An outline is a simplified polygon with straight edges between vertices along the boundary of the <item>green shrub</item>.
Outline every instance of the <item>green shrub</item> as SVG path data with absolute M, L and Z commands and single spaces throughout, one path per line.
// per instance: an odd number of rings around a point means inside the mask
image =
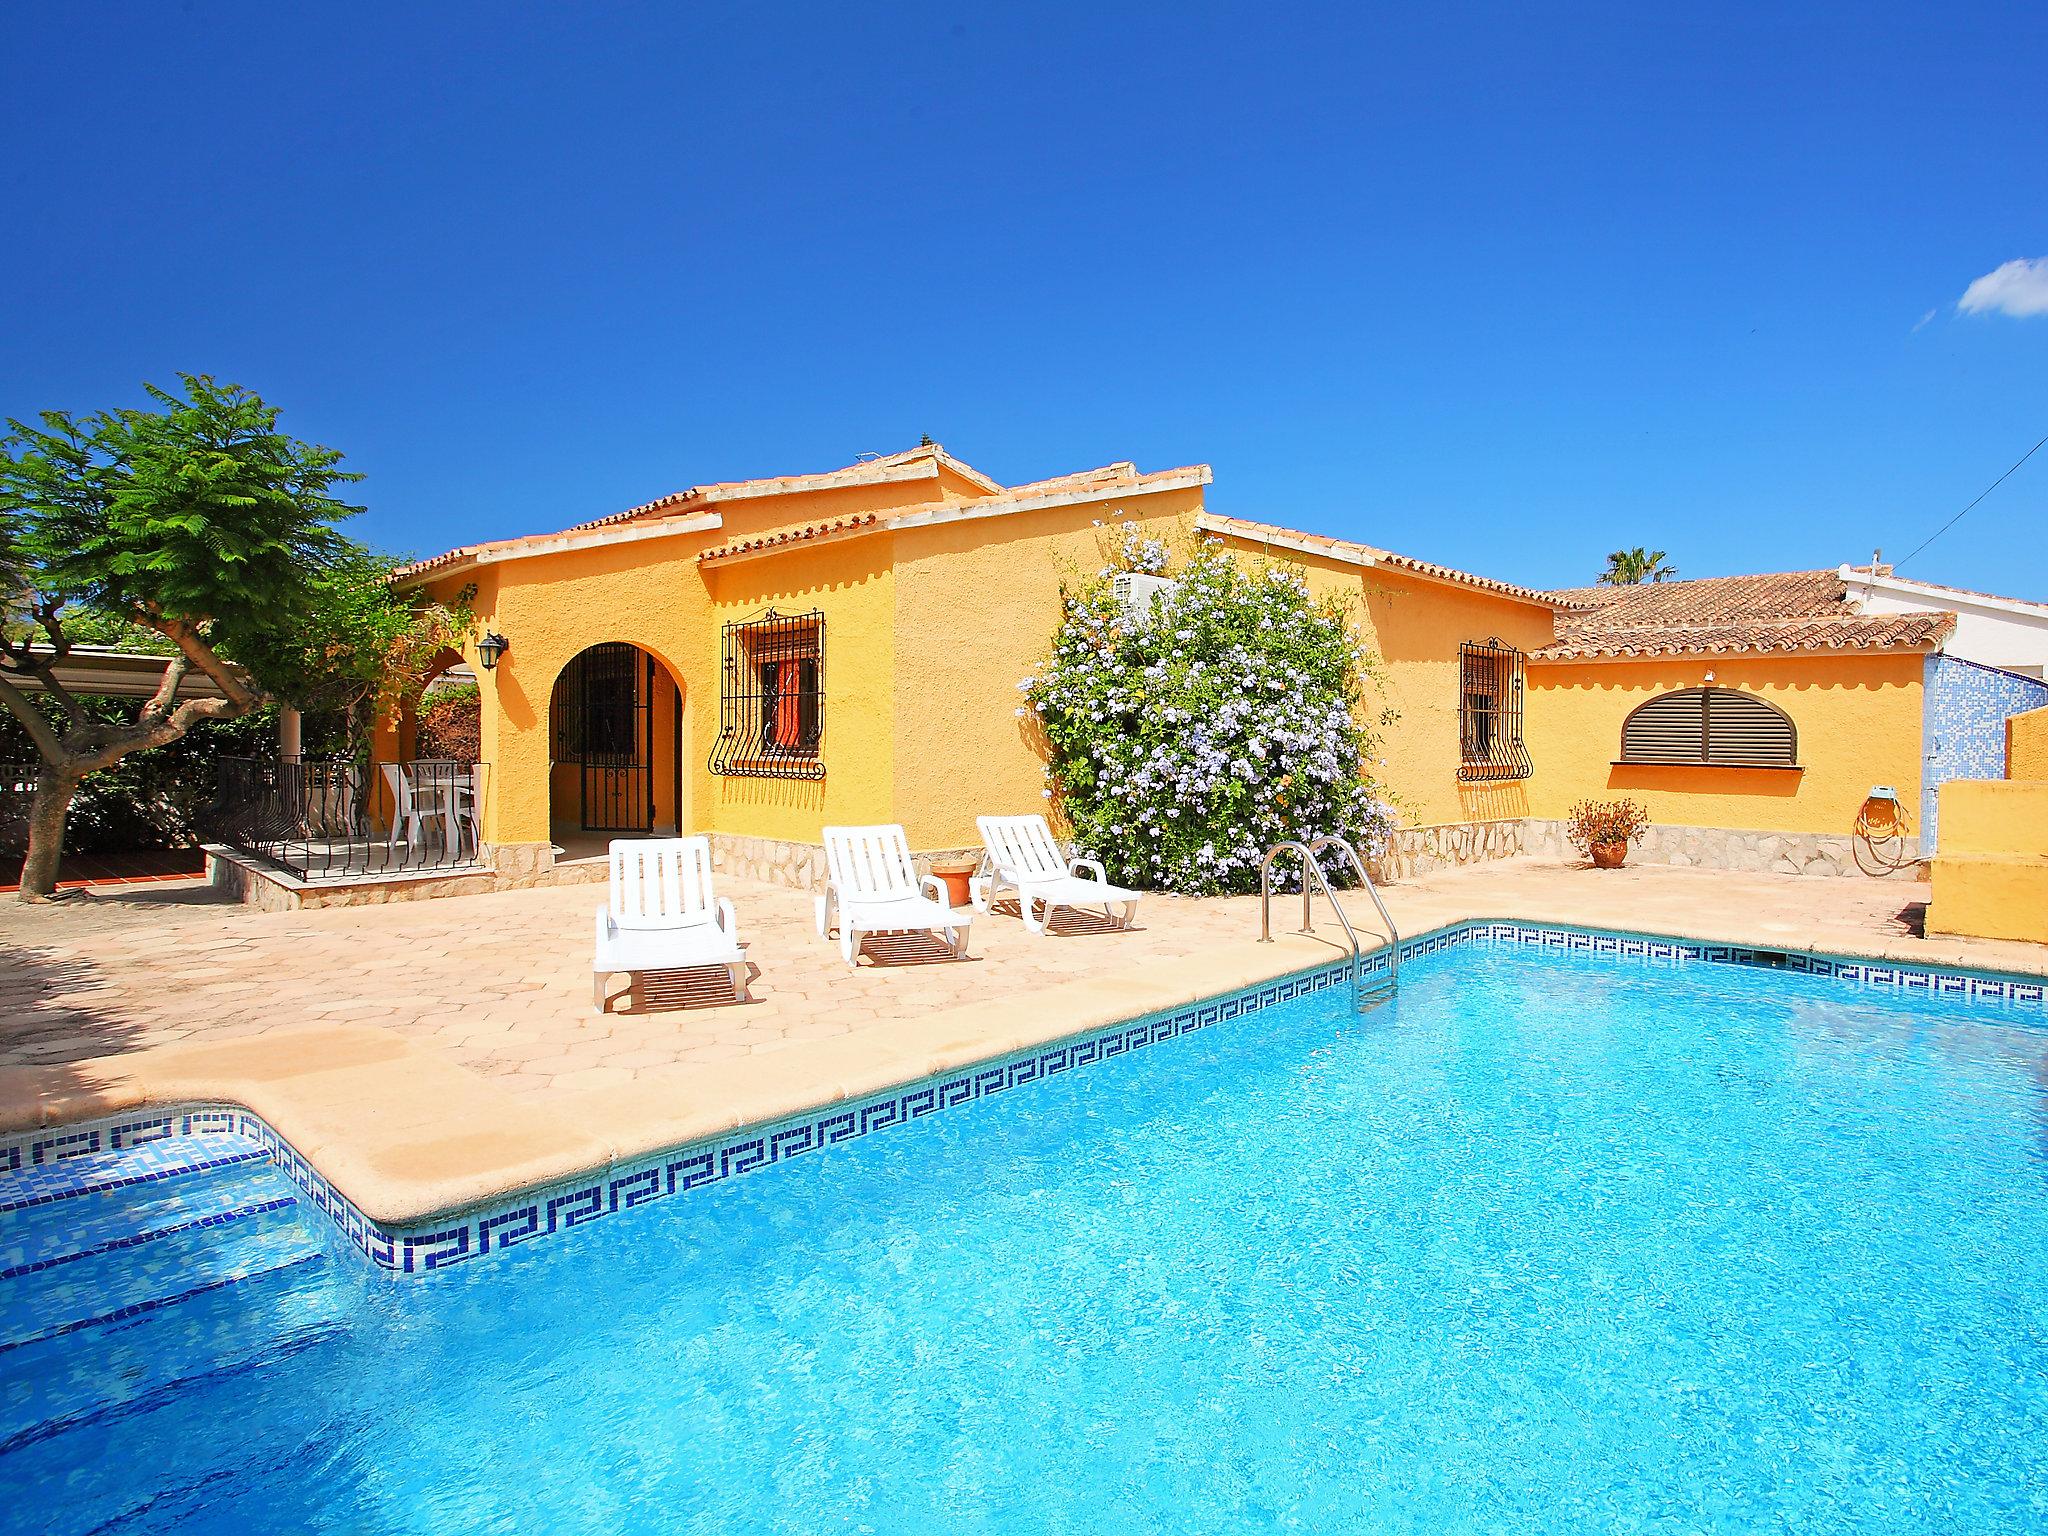
M 72 804 L 65 832 L 65 848 L 78 854 L 189 846 L 199 839 L 203 814 L 215 791 L 215 759 L 222 755 L 274 756 L 277 748 L 277 711 L 268 707 L 234 719 L 197 724 L 184 736 L 153 750 L 132 754 L 83 779 Z M 38 753 L 25 728 L 11 716 L 0 714 L 0 763 L 38 767 Z M 85 696 L 80 702 L 92 719 L 124 724 L 134 718 L 135 703 L 130 699 Z M 26 823 L 10 817 L 0 835 L 9 852 L 18 852 Z M 30 696 L 54 718 L 56 711 L 42 695 Z

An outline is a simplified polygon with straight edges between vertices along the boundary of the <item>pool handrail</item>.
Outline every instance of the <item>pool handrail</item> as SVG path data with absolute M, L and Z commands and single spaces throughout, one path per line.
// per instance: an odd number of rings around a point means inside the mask
M 1399 938 L 1397 929 L 1353 845 L 1341 837 L 1324 836 L 1307 843 L 1297 840 L 1284 840 L 1268 849 L 1260 865 L 1261 899 L 1261 943 L 1273 942 L 1270 929 L 1271 868 L 1280 856 L 1290 850 L 1301 854 L 1304 870 L 1302 933 L 1313 934 L 1312 901 L 1314 889 L 1319 886 L 1344 930 L 1351 950 L 1350 976 L 1355 1000 L 1361 998 L 1362 943 L 1318 862 L 1315 853 L 1325 847 L 1341 849 L 1372 900 L 1387 930 L 1389 949 L 1388 991 L 1398 985 Z
M 1354 845 L 1347 839 L 1332 834 L 1313 839 L 1308 846 L 1311 855 L 1325 848 L 1335 848 L 1342 852 L 1373 904 L 1384 927 L 1388 946 L 1389 970 L 1389 987 L 1397 985 L 1401 943 L 1397 927 Z

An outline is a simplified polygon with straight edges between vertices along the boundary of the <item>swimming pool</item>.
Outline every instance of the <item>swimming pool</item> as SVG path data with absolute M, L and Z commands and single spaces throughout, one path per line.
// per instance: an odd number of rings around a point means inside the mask
M 1701 1530 L 2033 1531 L 2048 1521 L 2048 1024 L 2043 1007 L 1739 966 L 1604 955 L 1486 940 L 1410 960 L 1394 1003 L 1355 1017 L 1341 989 L 1310 994 L 974 1103 L 408 1283 L 376 1274 L 280 1173 L 227 1138 L 160 1148 L 144 1182 L 0 1212 L 0 1530 L 750 1531 Z M 183 1299 L 100 1322 L 150 1286 L 121 1265 L 142 1230 L 182 1244 Z

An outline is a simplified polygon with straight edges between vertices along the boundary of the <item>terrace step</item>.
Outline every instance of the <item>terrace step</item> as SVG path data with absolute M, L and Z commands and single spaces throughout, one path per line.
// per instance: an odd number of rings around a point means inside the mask
M 174 1138 L 120 1151 L 71 1156 L 26 1169 L 0 1181 L 0 1216 L 123 1188 L 160 1183 L 219 1168 L 263 1161 L 265 1154 L 252 1140 L 236 1134 L 224 1134 Z
M 0 1218 L 0 1452 L 103 1416 L 156 1402 L 188 1380 L 249 1368 L 343 1329 L 349 1284 L 330 1258 L 332 1235 L 284 1176 L 244 1139 L 223 1135 L 74 1159 L 39 1171 L 33 1193 L 8 1180 Z
M 15 1278 L 31 1270 L 74 1261 L 80 1255 L 152 1232 L 166 1232 L 212 1218 L 225 1219 L 250 1207 L 298 1197 L 298 1192 L 261 1157 L 226 1162 L 220 1154 L 245 1150 L 216 1148 L 213 1160 L 186 1168 L 185 1175 L 141 1183 L 123 1182 L 118 1171 L 103 1169 L 101 1181 L 60 1199 L 13 1206 L 0 1212 L 0 1280 Z

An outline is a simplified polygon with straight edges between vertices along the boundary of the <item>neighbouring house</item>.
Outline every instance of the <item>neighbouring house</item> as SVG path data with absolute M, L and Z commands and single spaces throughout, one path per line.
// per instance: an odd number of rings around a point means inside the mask
M 1545 774 L 1535 814 L 1555 817 L 1581 784 L 1598 783 L 1643 801 L 1658 826 L 1646 854 L 1737 867 L 1874 872 L 1851 835 L 1865 798 L 1879 786 L 1892 790 L 1915 822 L 1909 852 L 1922 858 L 1934 849 L 1938 787 L 1954 779 L 1998 776 L 2007 716 L 2048 702 L 2048 685 L 1946 654 L 1960 622 L 1949 610 L 1867 610 L 1838 571 L 1807 571 L 1565 590 L 1550 595 L 1573 606 L 1553 641 L 1532 655 L 1536 751 L 1558 771 Z
M 1898 577 L 1889 566 L 1876 563 L 1863 567 L 1841 566 L 1837 573 L 1845 588 L 1846 601 L 1866 615 L 1952 612 L 1957 622 L 1943 649 L 1948 656 L 2036 679 L 2048 680 L 2048 605 Z
M 1948 744 L 2002 737 L 2006 716 L 2048 699 L 2048 685 L 1943 654 L 1959 623 L 1954 611 L 1867 612 L 1839 572 L 1804 572 L 1545 592 L 1350 541 L 1208 511 L 1206 465 L 1143 473 L 1127 462 L 1007 487 L 932 444 L 823 473 L 700 486 L 557 532 L 462 547 L 406 568 L 399 580 L 471 604 L 476 637 L 439 665 L 472 667 L 480 685 L 480 785 L 471 801 L 443 786 L 442 807 L 456 845 L 473 815 L 480 858 L 513 880 L 601 851 L 608 838 L 683 830 L 708 834 L 721 867 L 801 886 L 818 878 L 823 825 L 899 820 L 923 853 L 971 848 L 976 815 L 1042 805 L 1044 759 L 1016 686 L 1046 655 L 1064 577 L 1099 565 L 1108 521 L 1218 541 L 1247 558 L 1289 562 L 1318 590 L 1352 597 L 1362 639 L 1380 658 L 1388 725 L 1378 772 L 1405 823 L 1381 864 L 1394 874 L 1522 852 L 1562 850 L 1560 822 L 1578 798 L 1629 795 L 1646 803 L 1657 826 L 1641 858 L 1819 874 L 1914 866 L 1918 837 L 1893 844 L 1879 865 L 1858 856 L 1857 819 L 1876 784 L 1931 820 L 1933 786 L 1980 765 Z M 409 710 L 378 731 L 374 755 L 386 764 L 411 759 L 415 728 Z M 380 832 L 373 782 L 356 794 Z

